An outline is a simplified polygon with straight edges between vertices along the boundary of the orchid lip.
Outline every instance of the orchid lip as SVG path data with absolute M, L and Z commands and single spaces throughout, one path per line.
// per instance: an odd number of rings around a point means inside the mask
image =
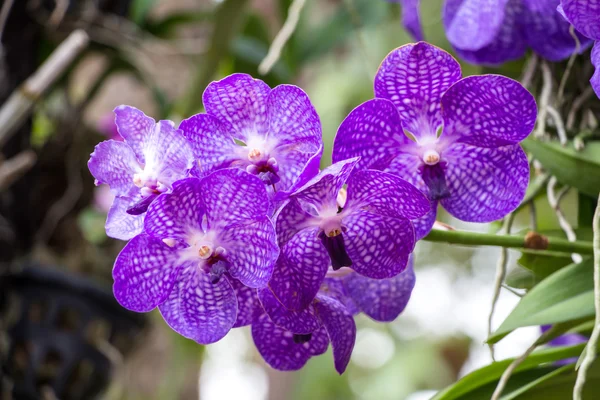
M 336 271 L 343 267 L 350 267 L 352 263 L 345 246 L 343 234 L 340 232 L 332 236 L 333 232 L 325 233 L 325 231 L 320 231 L 319 238 L 330 256 L 332 268 L 335 272 Z
M 311 340 L 312 336 L 312 333 L 308 333 L 310 334 L 293 334 L 293 340 L 295 344 L 302 344 L 307 343 Z

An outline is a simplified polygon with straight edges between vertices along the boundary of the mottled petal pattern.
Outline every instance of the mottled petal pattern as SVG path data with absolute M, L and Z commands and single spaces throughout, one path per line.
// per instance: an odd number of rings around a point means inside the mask
M 385 322 L 393 321 L 405 308 L 409 300 L 415 284 L 415 275 L 411 260 L 409 266 L 401 273 L 394 277 L 380 280 L 371 279 L 355 274 L 348 275 L 344 280 L 347 291 L 360 310 L 376 321 Z
M 147 146 L 149 136 L 152 130 L 155 129 L 155 122 L 153 118 L 147 116 L 141 111 L 131 106 L 121 105 L 114 109 L 115 117 L 115 122 L 118 132 L 123 138 L 128 146 L 132 148 L 138 160 L 142 163 L 146 163 L 144 151 Z
M 437 213 L 438 201 L 434 200 L 430 200 L 430 211 L 422 217 L 415 219 L 411 220 L 415 233 L 415 237 L 416 241 L 420 240 L 426 236 L 432 229 L 436 219 Z
M 415 242 L 415 236 L 412 224 L 406 219 L 381 216 L 364 211 L 354 212 L 343 220 L 347 230 L 344 234 L 346 241 L 346 246 L 348 254 L 353 263 L 352 268 L 359 274 L 376 279 L 390 278 L 403 271 L 406 267 L 409 255 L 413 250 Z
M 311 218 L 311 215 L 304 211 L 297 199 L 293 198 L 283 207 L 276 220 L 276 227 L 278 243 L 282 248 L 297 232 L 299 232 L 302 228 L 301 224 Z
M 524 197 L 529 179 L 529 166 L 526 155 L 519 145 L 506 146 L 493 149 L 476 147 L 465 144 L 459 144 L 454 146 L 444 154 L 448 162 L 446 174 L 450 196 L 441 200 L 443 207 L 455 217 L 468 222 L 490 222 L 502 218 L 517 207 Z
M 277 140 L 278 146 L 288 146 L 293 145 L 294 149 L 303 152 L 315 152 L 322 144 L 322 136 L 320 119 L 308 96 L 303 90 L 296 86 L 290 85 L 279 85 L 270 92 L 268 99 L 267 106 L 269 127 L 268 138 Z
M 412 35 L 415 40 L 420 41 L 424 40 L 424 36 L 421 23 L 420 16 L 420 0 L 400 0 L 402 7 L 402 21 L 403 25 L 408 32 Z
M 282 254 L 276 264 L 269 286 L 275 295 L 284 306 L 292 310 L 300 310 L 305 308 L 311 303 L 318 291 L 327 271 L 329 264 L 329 258 L 325 249 L 318 239 L 318 228 L 308 228 L 300 231 L 282 247 Z
M 251 221 L 242 221 L 226 226 L 221 233 L 219 239 L 221 244 L 227 251 L 226 258 L 230 265 L 228 272 L 232 277 L 241 281 L 244 285 L 254 288 L 261 288 L 266 286 L 273 272 L 274 265 L 279 255 L 279 249 L 277 245 L 275 228 L 267 215 Z
M 498 65 L 510 60 L 514 60 L 520 58 L 525 54 L 527 47 L 527 43 L 523 36 L 521 27 L 519 24 L 519 19 L 522 12 L 522 0 L 509 0 L 504 9 L 504 17 L 499 30 L 489 31 L 494 34 L 493 39 L 482 47 L 472 50 L 465 49 L 454 45 L 455 50 L 461 58 L 471 63 L 494 66 Z M 445 27 L 448 28 L 452 22 L 457 11 L 464 0 L 447 0 L 443 12 L 443 19 Z M 472 39 L 470 35 L 467 40 Z
M 430 211 L 429 201 L 421 191 L 408 182 L 392 174 L 373 170 L 364 170 L 354 173 L 349 182 L 345 209 L 359 209 L 385 216 L 412 219 L 420 218 Z
M 141 233 L 143 229 L 144 219 L 144 215 L 131 215 L 126 212 L 134 200 L 129 197 L 116 197 L 108 213 L 105 228 L 107 236 L 121 240 L 128 240 Z
M 233 74 L 219 81 L 210 83 L 203 94 L 203 102 L 207 113 L 214 116 L 227 125 L 227 131 L 237 139 L 246 142 L 250 137 L 257 136 L 262 137 L 268 133 L 268 126 L 267 100 L 271 90 L 267 84 L 246 74 Z
M 451 87 L 442 97 L 442 110 L 444 121 L 444 130 L 442 134 L 442 140 L 455 140 L 460 142 L 482 147 L 497 147 L 520 142 L 530 134 L 534 127 L 537 116 L 537 107 L 534 97 L 517 81 L 498 75 L 483 75 L 464 78 Z
M 257 218 L 267 215 L 269 208 L 269 203 L 264 183 L 258 177 L 236 168 L 229 168 L 214 172 L 203 179 L 201 189 L 209 226 L 213 228 L 221 227 L 240 220 Z
M 181 271 L 177 284 L 173 289 L 168 299 L 159 306 L 161 314 L 170 327 L 178 333 L 201 344 L 208 344 L 218 341 L 226 335 L 235 323 L 238 309 L 236 295 L 228 279 L 222 278 L 216 283 L 211 283 L 209 275 L 199 270 L 196 265 L 191 265 Z
M 162 194 L 149 206 L 144 224 L 145 231 L 149 234 L 163 239 L 172 238 L 180 240 L 184 240 L 191 230 L 202 231 L 203 204 L 200 187 L 201 187 L 200 180 L 193 178 L 188 178 L 178 182 L 172 193 L 168 194 Z
M 574 53 L 577 47 L 577 43 L 570 33 L 570 23 L 556 10 L 561 0 L 524 0 L 523 14 L 520 19 L 525 39 L 534 52 L 538 54 L 547 60 L 557 62 L 568 58 Z M 585 51 L 592 42 L 578 32 L 576 32 L 580 45 L 580 52 Z
M 259 352 L 268 365 L 275 369 L 284 371 L 297 370 L 302 368 L 311 357 L 322 354 L 327 350 L 329 343 L 329 339 L 323 327 L 312 334 L 311 339 L 305 343 L 296 343 L 293 338 L 294 334 L 279 327 L 272 322 L 266 314 L 263 314 L 257 321 L 252 324 L 252 336 L 255 344 Z
M 580 32 L 587 37 L 596 40 L 600 40 L 600 3 L 596 0 L 561 0 L 562 9 L 564 13 L 573 26 Z
M 315 303 L 315 307 L 332 344 L 335 367 L 338 373 L 342 374 L 345 370 L 350 360 L 356 337 L 356 326 L 353 317 L 341 303 L 333 298 L 325 295 L 319 295 Z
M 117 258 L 114 266 L 113 273 L 114 282 L 113 291 L 116 299 L 124 307 L 135 312 L 148 312 L 164 302 L 170 294 L 176 281 L 180 268 L 176 265 L 177 257 L 175 251 L 156 238 L 142 234 L 135 237 L 125 246 Z
M 591 85 L 593 88 L 597 96 L 600 97 L 600 41 L 597 41 L 594 46 L 592 50 L 591 57 L 591 61 L 595 68 L 595 72 L 590 81 Z
M 179 128 L 191 145 L 195 157 L 197 161 L 192 169 L 192 173 L 197 177 L 201 177 L 215 170 L 228 167 L 239 158 L 236 153 L 239 146 L 235 143 L 225 124 L 221 123 L 216 117 L 206 114 L 198 114 L 182 121 Z
M 179 179 L 185 177 L 188 171 L 192 168 L 194 157 L 191 147 L 181 131 L 176 129 L 173 122 L 161 120 L 150 133 L 144 148 L 145 163 L 146 165 L 145 169 L 154 172 L 159 180 L 164 183 L 170 185 Z
M 376 75 L 374 85 L 375 97 L 390 99 L 398 109 L 403 126 L 419 140 L 429 137 L 435 137 L 438 128 L 442 123 L 440 108 L 440 99 L 443 93 L 461 77 L 460 65 L 450 54 L 436 47 L 424 42 L 403 46 L 391 52 L 382 63 Z
M 98 144 L 91 155 L 88 164 L 89 170 L 96 180 L 96 185 L 103 184 L 108 184 L 112 192 L 117 196 L 123 196 L 128 194 L 133 185 L 133 176 L 141 170 L 140 166 L 133 151 L 127 144 L 113 140 L 108 140 Z
M 446 31 L 447 37 L 451 44 L 461 49 L 474 51 L 482 48 L 490 44 L 496 37 L 504 21 L 505 11 L 508 0 L 447 0 L 445 6 L 445 13 L 452 13 L 452 18 L 447 21 L 446 26 Z
M 266 288 L 258 291 L 260 301 L 264 310 L 273 322 L 280 327 L 295 334 L 308 334 L 317 331 L 321 326 L 320 322 L 312 305 L 300 311 L 291 311 L 285 308 L 276 298 L 269 288 Z
M 319 210 L 330 207 L 337 207 L 337 195 L 351 174 L 358 160 L 356 157 L 352 159 L 344 160 L 336 163 L 326 168 L 317 176 L 312 179 L 294 193 L 294 197 L 306 204 L 311 205 L 317 210 Z
M 354 157 L 360 156 L 358 168 L 383 169 L 400 153 L 416 151 L 417 145 L 407 137 L 404 133 L 400 117 L 393 103 L 387 99 L 372 99 L 358 106 L 345 118 L 338 130 L 334 140 L 332 158 L 334 163 Z
M 263 312 L 263 310 L 257 295 L 257 290 L 246 286 L 236 279 L 228 278 L 229 281 L 236 295 L 238 307 L 237 316 L 233 328 L 241 327 L 249 325 L 255 321 Z

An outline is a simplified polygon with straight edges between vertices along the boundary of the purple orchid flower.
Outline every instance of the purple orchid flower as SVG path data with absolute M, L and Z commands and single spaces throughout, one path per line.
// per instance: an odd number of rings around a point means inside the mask
M 404 270 L 415 243 L 414 229 L 410 221 L 426 214 L 430 207 L 426 197 L 416 188 L 402 179 L 380 171 L 359 171 L 350 176 L 357 162 L 356 158 L 338 162 L 322 171 L 321 173 L 292 194 L 287 204 L 283 207 L 276 220 L 278 241 L 283 253 L 277 263 L 269 286 L 284 306 L 292 310 L 302 310 L 312 302 L 320 287 L 330 265 L 336 270 L 351 266 L 354 271 L 367 277 L 378 279 L 393 277 Z M 342 209 L 337 201 L 338 194 L 347 181 L 347 199 Z
M 113 272 L 115 297 L 122 306 L 133 311 L 146 312 L 158 307 L 166 322 L 179 334 L 203 344 L 215 342 L 223 337 L 234 325 L 243 326 L 247 307 L 243 299 L 248 296 L 241 285 L 256 288 L 264 287 L 271 276 L 274 264 L 279 254 L 274 226 L 267 216 L 269 204 L 265 186 L 258 178 L 237 169 L 224 169 L 213 173 L 202 179 L 188 178 L 175 183 L 172 193 L 160 196 L 150 206 L 144 222 L 144 232 L 131 240 L 117 257 Z
M 313 356 L 319 355 L 325 352 L 330 342 L 332 343 L 335 368 L 341 375 L 345 370 L 350 360 L 356 337 L 356 327 L 351 310 L 332 293 L 328 293 L 327 281 L 324 286 L 307 308 L 299 312 L 286 309 L 268 288 L 259 290 L 258 295 L 265 313 L 258 318 L 252 325 L 252 334 L 256 347 L 261 355 L 269 365 L 276 369 L 283 370 L 293 370 L 300 369 Z
M 280 85 L 273 89 L 263 82 L 245 74 L 233 74 L 220 81 L 211 83 L 204 92 L 203 98 L 206 114 L 197 114 L 185 120 L 180 124 L 180 128 L 191 143 L 198 163 L 191 172 L 199 177 L 220 168 L 237 167 L 261 178 L 266 185 L 278 192 L 287 192 L 295 185 L 299 186 L 318 173 L 320 158 L 323 150 L 320 120 L 306 93 L 296 86 L 288 85 Z
M 595 42 L 591 55 L 591 59 L 592 63 L 596 69 L 594 74 L 590 82 L 597 96 L 600 97 L 600 4 L 594 0 L 561 0 L 558 10 L 564 18 L 566 18 L 574 27 L 578 31 L 588 38 L 594 40 Z
M 89 170 L 95 178 L 96 185 L 107 183 L 116 197 L 108 213 L 106 224 L 107 235 L 116 239 L 127 240 L 141 232 L 145 213 L 151 203 L 162 193 L 169 192 L 174 182 L 187 176 L 188 172 L 193 167 L 193 153 L 182 132 L 176 129 L 171 121 L 162 120 L 157 123 L 138 109 L 128 106 L 120 106 L 115 109 L 117 129 L 124 141 L 107 140 L 97 145 L 88 162 Z
M 353 110 L 341 125 L 334 141 L 333 162 L 360 155 L 359 169 L 372 169 L 385 171 L 407 180 L 425 193 L 431 202 L 431 212 L 414 223 L 418 240 L 423 237 L 432 229 L 439 202 L 452 215 L 462 220 L 472 222 L 490 222 L 501 218 L 516 208 L 524 197 L 529 178 L 529 167 L 526 155 L 518 143 L 528 136 L 535 124 L 537 113 L 536 103 L 532 95 L 518 82 L 499 75 L 472 76 L 462 79 L 459 63 L 445 51 L 424 42 L 401 47 L 390 53 L 377 72 L 374 85 L 376 99 L 367 101 Z
M 386 0 L 389 2 L 400 3 L 402 11 L 402 23 L 404 27 L 413 37 L 416 41 L 420 41 L 424 40 L 424 36 L 421 23 L 420 16 L 420 0 Z
M 571 56 L 577 47 L 577 43 L 569 31 L 569 26 L 556 10 L 560 0 L 446 0 L 443 9 L 443 21 L 448 39 L 460 57 L 474 64 L 495 65 L 521 58 L 529 48 L 542 57 L 550 61 L 561 61 Z M 577 32 L 581 46 L 580 51 L 584 51 L 591 42 Z
M 411 261 L 408 268 L 395 277 L 381 280 L 366 278 L 346 269 L 339 271 L 329 270 L 330 277 L 326 278 L 317 295 L 308 308 L 301 311 L 290 311 L 283 306 L 269 289 L 259 290 L 259 298 L 265 313 L 259 316 L 252 325 L 252 332 L 255 343 L 260 353 L 269 365 L 276 369 L 287 370 L 300 369 L 311 357 L 324 353 L 331 341 L 333 348 L 333 352 L 336 369 L 341 375 L 345 370 L 351 355 L 355 340 L 356 328 L 352 317 L 362 311 L 376 321 L 387 322 L 394 320 L 406 307 L 415 283 L 415 277 Z

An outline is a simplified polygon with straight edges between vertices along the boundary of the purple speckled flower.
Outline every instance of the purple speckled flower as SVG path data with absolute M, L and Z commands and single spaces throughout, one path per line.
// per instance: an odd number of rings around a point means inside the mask
M 443 21 L 448 39 L 460 57 L 475 64 L 496 65 L 523 57 L 528 47 L 548 61 L 558 61 L 568 58 L 576 49 L 576 42 L 569 31 L 569 26 L 556 10 L 560 0 L 445 0 L 443 12 Z M 577 33 L 584 51 L 590 43 L 589 40 Z
M 359 171 L 350 176 L 358 159 L 350 159 L 338 162 L 327 168 L 293 194 L 278 216 L 276 224 L 279 244 L 282 250 L 282 255 L 277 263 L 269 286 L 283 305 L 292 310 L 302 310 L 310 304 L 320 288 L 329 266 L 336 270 L 342 267 L 350 267 L 359 274 L 376 279 L 393 277 L 404 270 L 415 243 L 415 234 L 410 220 L 421 217 L 429 211 L 429 203 L 424 195 L 412 185 L 396 176 L 378 171 Z M 338 194 L 347 181 L 347 200 L 342 209 L 338 202 Z
M 179 126 L 191 144 L 198 162 L 192 171 L 197 177 L 221 168 L 236 167 L 258 176 L 273 190 L 287 192 L 295 185 L 300 185 L 318 173 L 320 159 L 322 152 L 321 124 L 319 118 L 306 93 L 296 86 L 282 85 L 272 89 L 262 81 L 245 74 L 233 74 L 220 81 L 211 83 L 204 92 L 203 99 L 207 114 L 197 114 L 185 120 Z
M 415 283 L 415 277 L 411 261 L 408 268 L 393 278 L 377 280 L 364 277 L 346 269 L 335 271 L 330 270 L 331 277 L 326 278 L 314 300 L 307 308 L 301 311 L 290 311 L 283 306 L 269 289 L 259 290 L 259 297 L 266 314 L 258 317 L 252 325 L 252 332 L 255 343 L 259 351 L 268 364 L 277 369 L 288 370 L 300 369 L 312 356 L 322 354 L 327 348 L 328 342 L 332 343 L 336 370 L 341 374 L 345 370 L 351 355 L 355 340 L 356 330 L 352 316 L 362 311 L 376 321 L 387 322 L 394 320 L 406 307 Z
M 115 297 L 124 307 L 137 312 L 147 312 L 158 306 L 166 322 L 177 332 L 200 343 L 211 343 L 220 339 L 233 327 L 247 324 L 254 311 L 245 303 L 249 293 L 242 287 L 260 288 L 267 284 L 279 253 L 274 226 L 267 216 L 269 204 L 265 186 L 258 178 L 237 169 L 224 169 L 213 173 L 202 179 L 188 178 L 175 183 L 172 193 L 160 196 L 150 206 L 144 222 L 144 232 L 131 240 L 117 257 L 113 272 Z M 233 278 L 241 282 L 232 283 Z
M 596 41 L 591 54 L 591 60 L 596 70 L 590 82 L 598 97 L 600 97 L 600 1 L 596 0 L 561 0 L 558 10 L 576 29 L 588 38 Z
M 344 372 L 350 359 L 356 338 L 356 327 L 352 312 L 332 293 L 328 293 L 327 282 L 309 306 L 301 311 L 291 311 L 286 309 L 276 298 L 268 288 L 259 291 L 259 298 L 265 313 L 252 324 L 252 335 L 258 351 L 269 365 L 276 369 L 285 370 L 294 370 L 299 369 L 313 356 L 325 353 L 330 341 L 332 345 L 335 367 L 340 375 Z
M 424 36 L 421 23 L 420 16 L 420 0 L 386 0 L 389 2 L 400 3 L 402 10 L 402 22 L 405 29 L 412 35 L 415 40 L 420 41 L 424 40 Z
M 107 183 L 116 197 L 108 214 L 106 224 L 107 235 L 118 239 L 127 240 L 141 232 L 145 213 L 149 205 L 162 193 L 170 191 L 174 182 L 185 177 L 193 164 L 193 153 L 183 134 L 175 128 L 173 122 L 161 120 L 157 123 L 138 109 L 128 106 L 120 106 L 115 109 L 117 128 L 124 141 L 107 140 L 97 145 L 89 160 L 88 165 L 97 185 Z
M 516 81 L 497 75 L 472 76 L 461 79 L 460 65 L 448 53 L 427 43 L 422 42 L 401 47 L 390 53 L 383 62 L 376 76 L 374 86 L 376 98 L 364 103 L 351 112 L 341 125 L 334 141 L 333 162 L 360 155 L 359 169 L 376 169 L 397 175 L 421 189 L 431 201 L 431 211 L 424 217 L 414 222 L 418 240 L 426 235 L 435 221 L 437 204 L 441 203 L 448 212 L 461 220 L 473 222 L 490 222 L 501 218 L 516 208 L 524 197 L 529 178 L 529 168 L 526 155 L 518 144 L 532 131 L 538 113 L 533 96 Z

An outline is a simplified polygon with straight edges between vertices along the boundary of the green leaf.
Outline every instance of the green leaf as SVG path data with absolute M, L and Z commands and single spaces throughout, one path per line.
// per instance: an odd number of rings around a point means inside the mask
M 518 327 L 552 324 L 590 317 L 595 313 L 593 300 L 594 296 L 593 289 L 593 260 L 585 259 L 582 263 L 570 265 L 552 274 L 537 285 L 523 297 L 511 313 L 488 340 L 489 343 L 495 343 Z
M 552 174 L 562 183 L 576 188 L 582 192 L 591 196 L 597 197 L 600 190 L 600 141 L 592 141 L 587 143 L 585 148 L 580 151 L 576 151 L 571 141 L 567 146 L 563 147 L 557 142 L 546 142 L 531 138 L 527 138 L 522 144 L 526 151 L 530 153 Z
M 486 389 L 486 385 L 490 385 L 492 392 L 496 383 L 504 372 L 514 359 L 509 359 L 496 362 L 470 373 L 451 386 L 440 392 L 430 400 L 480 399 L 489 398 L 490 396 L 473 397 L 473 394 L 483 389 Z M 551 347 L 536 351 L 527 358 L 516 368 L 514 378 L 518 377 L 520 372 L 533 370 L 534 374 L 529 376 L 533 379 L 537 379 L 546 374 L 552 372 L 556 368 L 551 368 L 537 369 L 540 364 L 548 363 L 579 356 L 584 348 L 584 343 L 579 345 L 564 347 Z

